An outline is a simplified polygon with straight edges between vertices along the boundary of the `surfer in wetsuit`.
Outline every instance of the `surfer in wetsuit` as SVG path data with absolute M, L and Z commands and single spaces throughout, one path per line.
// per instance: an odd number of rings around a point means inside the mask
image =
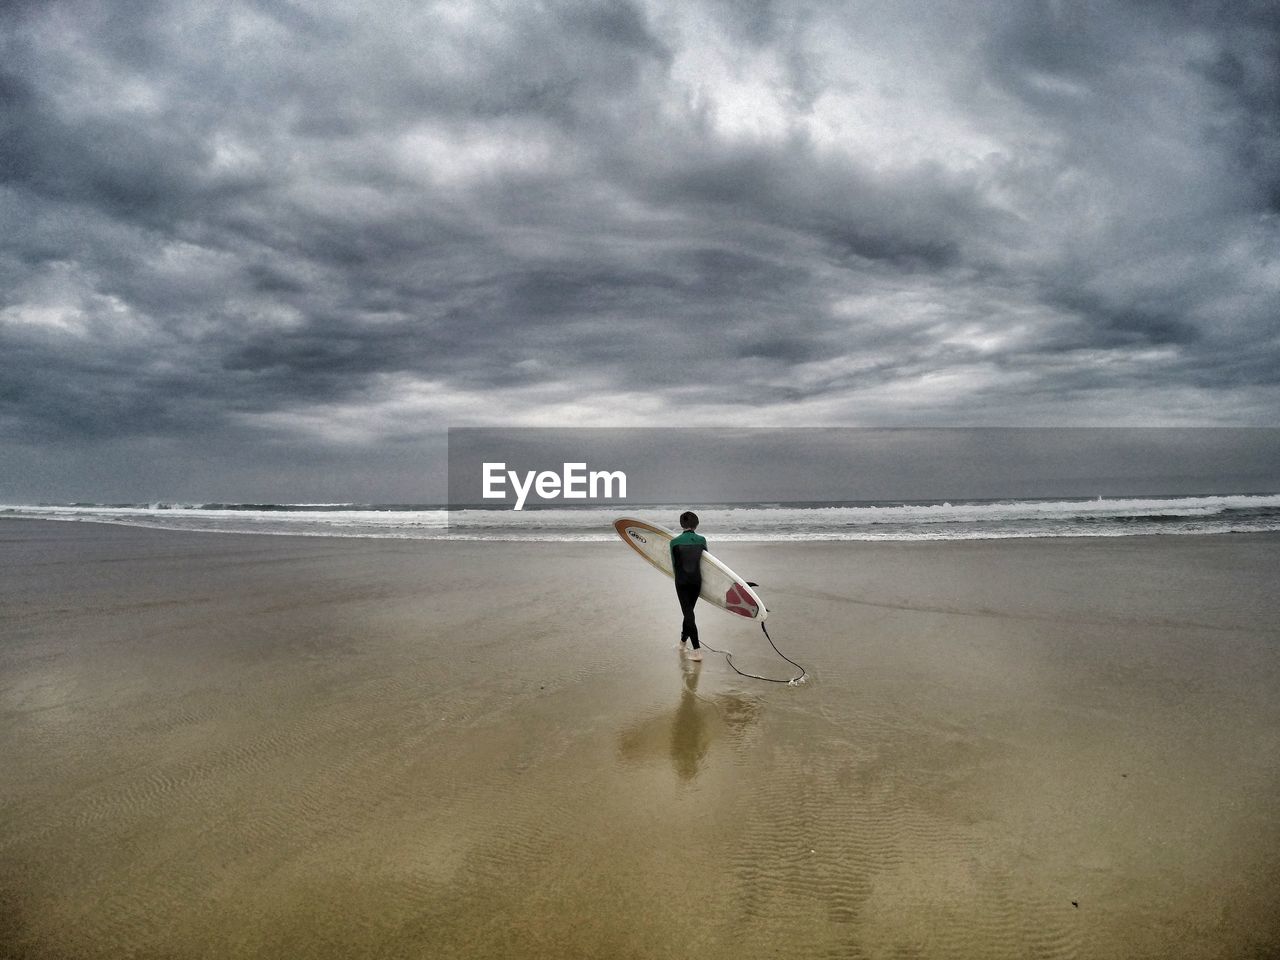
M 701 657 L 697 628 L 694 616 L 694 607 L 698 599 L 702 584 L 700 566 L 701 557 L 707 546 L 706 540 L 695 532 L 699 522 L 697 515 L 687 510 L 678 518 L 683 532 L 671 540 L 670 545 L 673 575 L 683 618 L 680 642 L 682 646 L 687 639 L 692 643 L 691 660 L 700 661 Z

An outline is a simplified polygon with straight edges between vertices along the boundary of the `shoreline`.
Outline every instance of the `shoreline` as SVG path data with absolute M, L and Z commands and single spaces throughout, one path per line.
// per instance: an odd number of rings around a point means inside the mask
M 1079 543 L 1106 541 L 1189 539 L 1199 540 L 1212 539 L 1280 538 L 1280 530 L 1264 531 L 1192 532 L 1045 536 L 1041 535 L 1015 536 L 979 536 L 963 538 L 913 538 L 891 539 L 818 538 L 801 540 L 739 539 L 718 541 L 728 545 L 796 547 L 841 544 L 873 546 L 915 544 L 925 546 L 948 544 L 1012 543 L 1025 541 Z M 282 538 L 376 541 L 399 543 L 423 543 L 562 544 L 567 546 L 613 544 L 613 537 L 605 536 L 600 540 L 538 539 L 528 537 L 507 539 L 457 536 L 423 537 L 358 534 L 316 533 L 180 528 L 94 519 L 64 519 L 0 516 L 0 525 L 9 522 L 64 526 L 82 524 L 162 533 Z

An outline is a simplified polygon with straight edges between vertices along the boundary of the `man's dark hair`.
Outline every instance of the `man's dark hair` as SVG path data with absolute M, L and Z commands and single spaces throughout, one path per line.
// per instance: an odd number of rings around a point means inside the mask
M 682 529 L 696 529 L 699 523 L 699 519 L 697 515 L 691 511 L 686 511 L 680 515 L 679 521 Z

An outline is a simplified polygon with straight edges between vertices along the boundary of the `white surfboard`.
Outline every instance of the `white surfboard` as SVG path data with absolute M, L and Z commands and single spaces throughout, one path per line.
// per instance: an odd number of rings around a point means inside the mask
M 768 615 L 763 602 L 750 586 L 721 561 L 705 550 L 701 559 L 702 586 L 700 598 L 731 613 L 753 620 L 763 621 Z M 614 527 L 621 538 L 655 568 L 674 579 L 669 542 L 676 536 L 673 531 L 647 521 L 631 518 L 620 518 L 614 521 Z

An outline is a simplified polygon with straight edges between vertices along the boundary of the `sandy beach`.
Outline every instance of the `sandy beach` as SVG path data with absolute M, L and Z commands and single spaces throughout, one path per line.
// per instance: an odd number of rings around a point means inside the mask
M 1280 535 L 913 543 L 725 544 L 719 555 L 762 586 L 774 640 L 812 673 L 801 687 L 743 679 L 713 653 L 699 666 L 680 659 L 675 592 L 620 544 L 434 542 L 181 533 L 94 524 L 3 520 L 0 536 L 0 958 L 377 958 L 920 957 L 1242 958 L 1280 955 L 1280 641 Z M 699 613 L 705 643 L 733 651 L 742 670 L 789 676 L 756 627 L 709 608 Z

